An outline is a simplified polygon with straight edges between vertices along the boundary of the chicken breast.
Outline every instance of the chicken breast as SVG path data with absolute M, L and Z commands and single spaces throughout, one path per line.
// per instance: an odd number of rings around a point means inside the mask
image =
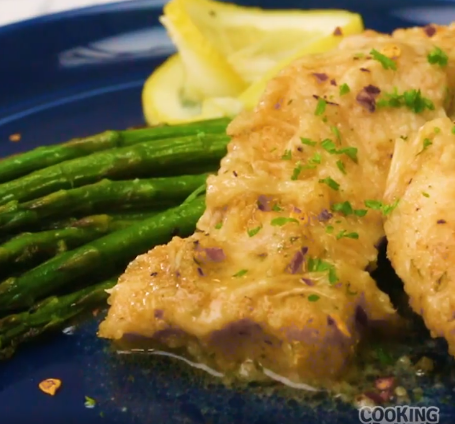
M 455 356 L 455 165 L 455 139 L 454 124 L 448 117 L 428 122 L 413 140 L 397 142 L 384 200 L 390 202 L 399 200 L 397 207 L 386 218 L 385 229 L 388 240 L 388 255 L 397 273 L 402 280 L 413 310 L 422 316 L 433 337 L 445 337 L 449 344 L 450 353 Z
M 412 136 L 425 122 L 445 115 L 444 104 L 448 82 L 444 69 L 429 63 L 426 57 L 434 47 L 429 41 L 415 44 L 379 36 L 361 39 L 330 53 L 298 60 L 271 82 L 255 112 L 237 117 L 227 130 L 233 138 L 217 175 L 209 177 L 205 212 L 194 235 L 186 239 L 176 237 L 167 245 L 157 247 L 132 262 L 111 293 L 109 312 L 99 331 L 99 336 L 119 340 L 131 334 L 152 338 L 170 348 L 186 348 L 191 355 L 226 374 L 254 379 L 270 371 L 295 381 L 316 381 L 321 385 L 341 374 L 353 356 L 363 329 L 370 325 L 391 325 L 397 317 L 387 295 L 381 292 L 365 269 L 377 260 L 376 244 L 384 234 L 380 211 L 365 208 L 365 200 L 382 199 L 395 140 Z

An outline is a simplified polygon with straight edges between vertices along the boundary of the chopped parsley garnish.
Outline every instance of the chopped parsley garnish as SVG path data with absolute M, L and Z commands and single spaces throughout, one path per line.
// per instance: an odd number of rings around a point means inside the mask
M 381 63 L 384 69 L 389 70 L 387 69 L 395 70 L 397 69 L 397 65 L 396 65 L 395 61 L 389 58 L 375 49 L 371 49 L 370 53 L 374 59 Z
M 400 94 L 395 89 L 393 93 L 385 93 L 383 98 L 376 101 L 376 107 L 390 107 L 394 108 L 405 107 L 416 113 L 421 113 L 426 109 L 430 110 L 434 110 L 435 106 L 431 100 L 422 96 L 421 91 L 416 89 L 408 90 Z
M 315 302 L 319 300 L 320 298 L 320 296 L 313 294 L 308 296 L 308 300 L 311 302 Z
M 283 210 L 276 202 L 272 207 L 272 210 L 276 212 L 279 212 Z
M 316 116 L 320 116 L 325 112 L 327 103 L 324 99 L 320 98 L 319 97 L 318 102 L 316 108 L 314 113 L 315 113 Z
M 96 400 L 88 396 L 85 396 L 85 407 L 88 408 L 94 408 L 96 405 Z
M 345 83 L 344 83 L 340 86 L 339 91 L 340 96 L 342 96 L 350 92 L 350 87 Z
M 330 234 L 333 233 L 334 227 L 332 226 L 327 226 L 326 229 L 326 233 Z
M 455 126 L 451 128 L 453 129 L 451 130 L 452 134 L 455 134 Z
M 397 200 L 393 203 L 389 205 L 384 205 L 381 201 L 373 200 L 366 200 L 364 203 L 366 207 L 371 208 L 369 209 L 377 210 L 382 212 L 382 214 L 387 215 L 391 213 L 396 207 L 398 204 L 399 200 Z
M 339 129 L 335 126 L 331 126 L 331 130 L 335 137 L 339 140 L 341 140 L 341 135 Z
M 345 147 L 338 149 L 337 149 L 335 144 L 332 140 L 328 139 L 326 139 L 321 142 L 321 147 L 329 153 L 332 154 L 345 154 L 352 160 L 357 163 L 358 160 L 357 155 L 358 149 L 355 147 Z
M 447 66 L 448 62 L 448 55 L 442 50 L 438 47 L 435 47 L 433 51 L 428 54 L 427 58 L 429 63 L 435 65 L 439 65 L 439 66 L 443 67 Z
M 339 212 L 344 214 L 345 216 L 354 215 L 361 217 L 365 216 L 367 212 L 367 210 L 361 209 L 354 209 L 348 200 L 344 202 L 338 203 L 334 203 L 331 208 L 333 212 Z
M 356 232 L 352 232 L 348 233 L 346 230 L 342 230 L 336 235 L 336 239 L 338 240 L 342 238 L 346 238 L 357 239 L 359 238 L 359 234 Z
M 422 195 L 425 197 L 429 198 L 430 196 L 428 193 L 424 192 L 422 192 Z
M 441 129 L 438 127 L 434 127 L 434 133 L 437 134 L 441 132 Z
M 337 152 L 339 154 L 345 154 L 352 160 L 357 163 L 358 159 L 357 160 L 357 155 L 358 149 L 354 147 L 343 147 L 345 148 L 338 149 Z
M 234 277 L 241 277 L 247 274 L 248 270 L 244 269 L 241 270 L 237 272 L 237 273 L 232 276 Z
M 326 272 L 328 271 L 329 282 L 332 284 L 337 283 L 338 279 L 334 265 L 331 264 L 318 258 L 309 258 L 308 261 L 308 271 L 311 272 Z
M 295 223 L 299 224 L 299 222 L 298 220 L 294 218 L 282 217 L 279 217 L 272 219 L 271 224 L 273 226 L 282 226 L 288 223 Z
M 425 138 L 423 142 L 423 146 L 422 150 L 418 153 L 416 154 L 419 155 L 424 152 L 427 148 L 433 144 L 430 139 L 426 138 Z
M 252 237 L 259 233 L 259 232 L 262 228 L 262 226 L 259 226 L 250 230 L 248 230 L 248 234 L 251 238 Z
M 310 158 L 309 162 L 312 164 L 320 164 L 322 159 L 321 154 L 318 152 L 317 152 Z
M 299 161 L 296 165 L 296 166 L 293 171 L 291 178 L 291 180 L 297 180 L 303 168 L 300 163 Z
M 319 183 L 323 183 L 327 185 L 331 188 L 336 191 L 338 191 L 340 186 L 337 182 L 330 177 L 326 177 L 328 178 L 321 179 L 320 178 Z
M 321 147 L 325 150 L 330 153 L 335 153 L 336 151 L 336 146 L 334 142 L 332 140 L 328 139 L 324 139 L 321 143 Z
M 223 224 L 224 223 L 220 222 L 215 225 L 215 229 L 221 229 L 223 225 Z
M 346 174 L 346 172 L 344 164 L 341 160 L 338 160 L 336 163 L 337 166 L 340 171 L 344 174 Z
M 302 144 L 312 146 L 314 146 L 318 143 L 315 141 L 310 140 L 312 139 L 306 138 L 301 138 L 301 140 Z
M 291 150 L 285 150 L 285 152 L 282 156 L 282 159 L 285 160 L 291 160 L 292 158 L 292 154 Z

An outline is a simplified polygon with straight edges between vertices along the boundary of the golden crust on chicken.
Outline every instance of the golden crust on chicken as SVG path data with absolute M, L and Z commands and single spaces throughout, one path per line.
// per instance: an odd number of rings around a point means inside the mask
M 433 337 L 445 337 L 449 344 L 449 352 L 455 356 L 455 166 L 455 125 L 448 117 L 428 122 L 413 140 L 397 142 L 384 200 L 391 202 L 399 200 L 397 207 L 388 215 L 385 225 L 385 229 L 388 240 L 388 255 L 395 270 L 404 283 L 405 290 L 410 297 L 410 304 L 414 311 L 422 316 Z
M 355 352 L 363 328 L 368 325 L 389 324 L 397 318 L 388 296 L 380 291 L 365 269 L 377 259 L 376 243 L 384 236 L 380 211 L 365 208 L 366 199 L 382 199 L 394 145 L 397 140 L 414 135 L 425 122 L 443 116 L 448 81 L 444 69 L 429 63 L 427 57 L 434 47 L 430 41 L 416 44 L 379 36 L 354 39 L 332 52 L 298 60 L 271 81 L 254 113 L 240 115 L 227 130 L 232 139 L 217 175 L 209 177 L 205 211 L 194 235 L 186 239 L 175 237 L 168 245 L 157 247 L 132 262 L 111 293 L 109 314 L 100 327 L 99 336 L 119 340 L 131 334 L 158 339 L 169 347 L 185 347 L 192 355 L 224 372 L 246 374 L 247 378 L 256 378 L 255 370 L 270 370 L 295 381 L 332 379 L 342 373 Z

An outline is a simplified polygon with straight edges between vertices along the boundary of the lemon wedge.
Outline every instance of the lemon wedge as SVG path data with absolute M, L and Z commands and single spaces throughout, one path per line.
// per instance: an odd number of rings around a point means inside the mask
M 244 108 L 251 109 L 257 102 L 268 80 L 293 60 L 306 54 L 327 51 L 334 47 L 347 35 L 361 32 L 363 28 L 361 16 L 350 12 L 339 10 L 284 10 L 280 11 L 241 6 L 209 0 L 171 0 L 164 8 L 164 14 L 160 19 L 178 50 L 178 54 L 170 58 L 151 75 L 145 84 L 142 97 L 144 114 L 149 125 L 159 122 L 174 123 L 226 116 L 234 116 Z

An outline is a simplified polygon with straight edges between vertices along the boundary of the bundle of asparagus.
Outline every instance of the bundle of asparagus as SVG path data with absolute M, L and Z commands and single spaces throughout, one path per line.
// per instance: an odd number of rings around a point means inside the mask
M 19 344 L 35 338 L 44 332 L 61 328 L 86 312 L 103 305 L 107 297 L 105 290 L 116 284 L 116 277 L 132 259 L 156 245 L 168 242 L 176 234 L 184 236 L 191 234 L 205 207 L 205 181 L 208 173 L 217 171 L 220 159 L 224 156 L 229 139 L 225 134 L 228 122 L 225 118 L 181 125 L 163 126 L 107 132 L 57 145 L 43 147 L 0 161 L 0 294 L 0 358 L 5 359 L 12 355 Z

